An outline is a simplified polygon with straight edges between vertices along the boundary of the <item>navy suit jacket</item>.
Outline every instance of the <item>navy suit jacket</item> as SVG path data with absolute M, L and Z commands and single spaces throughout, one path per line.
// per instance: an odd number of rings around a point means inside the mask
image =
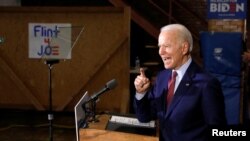
M 186 72 L 183 77 L 178 87 L 172 100 L 172 102 L 168 108 L 166 106 L 166 101 L 168 80 L 171 74 L 171 70 L 164 70 L 160 72 L 157 76 L 156 82 L 150 91 L 148 91 L 144 97 L 140 100 L 135 99 L 134 104 L 135 110 L 138 120 L 142 122 L 146 122 L 151 120 L 158 119 L 159 120 L 160 136 L 160 140 L 169 141 L 207 141 L 212 132 L 210 131 L 210 127 L 221 125 L 226 125 L 225 109 L 224 102 L 224 98 L 221 87 L 220 82 L 214 77 L 209 74 L 203 70 L 193 61 L 192 61 Z

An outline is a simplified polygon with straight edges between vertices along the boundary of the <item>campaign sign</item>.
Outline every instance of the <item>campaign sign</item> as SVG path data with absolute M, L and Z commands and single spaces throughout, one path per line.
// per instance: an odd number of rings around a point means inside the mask
M 71 24 L 67 23 L 63 24 L 51 23 L 53 24 L 43 23 L 29 23 L 29 36 L 28 40 L 29 44 L 29 58 L 33 58 L 54 59 L 71 59 Z
M 247 15 L 246 16 L 247 10 L 247 0 L 207 0 L 207 18 L 210 19 L 246 19 Z

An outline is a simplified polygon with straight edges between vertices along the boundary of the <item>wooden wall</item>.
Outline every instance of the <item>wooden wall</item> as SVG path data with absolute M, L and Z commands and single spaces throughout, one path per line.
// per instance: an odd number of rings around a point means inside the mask
M 1 7 L 0 12 L 0 36 L 3 40 L 0 44 L 0 108 L 32 109 L 39 110 L 47 110 L 49 107 L 49 69 L 42 59 L 30 59 L 28 56 L 28 23 L 72 23 L 72 36 L 74 41 L 76 35 L 80 32 L 81 27 L 85 28 L 75 45 L 72 51 L 72 58 L 67 60 L 62 60 L 57 64 L 53 65 L 52 72 L 52 102 L 54 111 L 73 111 L 73 107 L 86 90 L 90 95 L 100 90 L 110 79 L 116 79 L 118 83 L 117 87 L 103 95 L 97 105 L 97 109 L 124 113 L 128 112 L 129 100 L 129 70 L 130 66 L 129 62 L 130 50 L 129 44 L 130 40 L 130 8 L 122 8 L 104 7 L 100 8 L 94 7 L 72 7 L 70 8 L 62 7 Z

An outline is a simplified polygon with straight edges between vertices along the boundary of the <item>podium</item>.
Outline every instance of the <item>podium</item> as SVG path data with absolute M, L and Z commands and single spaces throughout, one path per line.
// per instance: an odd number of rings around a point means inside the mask
M 158 139 L 157 137 L 147 136 L 135 134 L 125 133 L 121 132 L 111 131 L 99 129 L 84 129 L 80 130 L 80 141 L 158 141 Z
M 98 115 L 97 117 L 99 121 L 100 122 L 96 122 L 90 123 L 88 128 L 83 128 L 79 129 L 80 141 L 118 141 L 116 140 L 123 141 L 132 141 L 136 140 L 137 141 L 159 141 L 158 137 L 156 136 L 151 136 L 135 134 L 131 133 L 119 132 L 115 131 L 105 130 L 107 124 L 110 118 L 110 115 L 109 115 L 103 114 L 105 115 Z

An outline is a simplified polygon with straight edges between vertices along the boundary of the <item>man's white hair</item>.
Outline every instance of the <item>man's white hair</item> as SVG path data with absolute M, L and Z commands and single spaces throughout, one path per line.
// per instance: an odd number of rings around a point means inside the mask
M 181 24 L 168 24 L 170 25 L 163 26 L 160 31 L 163 32 L 161 31 L 166 31 L 173 30 L 177 31 L 177 33 L 181 40 L 182 39 L 183 41 L 187 41 L 189 44 L 189 52 L 191 52 L 193 48 L 193 40 L 191 32 L 183 25 Z

